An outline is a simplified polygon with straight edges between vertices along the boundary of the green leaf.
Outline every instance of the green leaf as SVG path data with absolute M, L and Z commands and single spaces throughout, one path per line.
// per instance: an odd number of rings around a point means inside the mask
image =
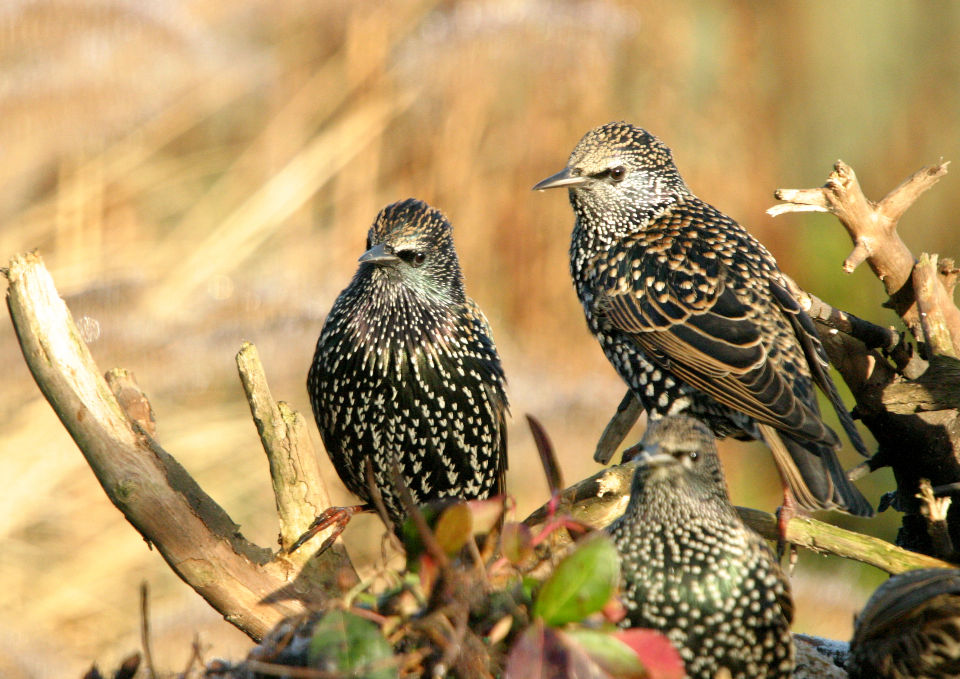
M 591 614 L 601 610 L 615 592 L 619 579 L 619 557 L 611 540 L 604 534 L 598 533 L 583 540 L 573 552 L 563 559 L 541 589 L 536 599 L 533 610 L 534 616 L 542 618 L 548 625 L 557 626 L 582 620 Z
M 328 672 L 335 672 L 343 675 L 368 679 L 389 679 L 397 677 L 397 669 L 393 662 L 393 650 L 374 623 L 351 613 L 336 609 L 327 612 L 314 628 L 308 653 L 309 666 Z
M 562 632 L 543 625 L 543 621 L 537 619 L 515 643 L 508 656 L 504 673 L 504 679 L 612 679 L 611 675 L 606 672 L 588 656 L 581 646 L 571 641 L 569 637 Z
M 614 636 L 612 631 L 606 631 L 578 628 L 567 630 L 566 634 L 583 648 L 591 659 L 595 661 L 601 668 L 610 674 L 621 679 L 640 679 L 648 676 L 644 665 L 634 650 L 629 646 Z
M 501 537 L 501 551 L 510 563 L 517 565 L 530 558 L 534 555 L 533 538 L 529 527 L 520 523 L 510 522 L 503 526 Z

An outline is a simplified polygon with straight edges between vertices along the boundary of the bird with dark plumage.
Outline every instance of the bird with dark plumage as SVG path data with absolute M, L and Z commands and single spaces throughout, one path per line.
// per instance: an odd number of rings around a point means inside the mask
M 951 568 L 932 568 L 911 571 L 894 576 L 876 590 L 857 617 L 847 667 L 851 679 L 946 679 L 960 676 L 960 570 Z
M 826 356 L 813 323 L 791 295 L 772 255 L 740 225 L 691 193 L 676 168 L 669 148 L 650 133 L 625 122 L 606 124 L 587 133 L 573 151 L 565 169 L 535 185 L 534 189 L 567 188 L 576 217 L 570 250 L 571 273 L 590 328 L 618 373 L 628 384 L 652 419 L 682 412 L 704 420 L 718 437 L 763 439 L 772 450 L 780 473 L 799 505 L 808 509 L 837 509 L 865 517 L 874 514 L 871 505 L 849 481 L 836 456 L 841 441 L 821 418 L 814 387 L 819 386 L 830 400 L 856 450 L 867 455 L 863 443 L 827 371 Z M 792 508 L 793 497 L 785 496 L 785 507 Z
M 793 611 L 788 584 L 763 538 L 745 526 L 729 500 L 712 432 L 701 421 L 682 415 L 651 421 L 640 444 L 629 502 L 623 515 L 607 528 L 621 556 L 622 600 L 627 610 L 624 626 L 654 628 L 664 633 L 681 653 L 688 675 L 694 679 L 714 679 L 724 667 L 734 679 L 787 679 L 794 668 L 794 648 L 790 627 Z
M 371 458 L 374 482 L 396 528 L 406 516 L 391 479 L 394 464 L 417 504 L 441 498 L 484 499 L 503 492 L 507 461 L 506 415 L 508 407 L 503 369 L 486 318 L 474 301 L 467 297 L 449 222 L 440 211 L 412 198 L 383 208 L 369 231 L 365 250 L 354 278 L 337 299 L 324 324 L 308 376 L 307 385 L 313 411 L 328 454 L 346 487 L 369 504 L 372 499 L 366 480 L 366 459 Z

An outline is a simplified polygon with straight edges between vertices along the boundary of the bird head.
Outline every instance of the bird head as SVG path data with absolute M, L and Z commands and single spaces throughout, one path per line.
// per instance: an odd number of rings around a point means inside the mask
M 564 169 L 534 185 L 533 190 L 568 187 L 574 209 L 608 217 L 658 209 L 676 201 L 678 195 L 687 190 L 674 163 L 670 149 L 656 137 L 643 129 L 624 122 L 612 122 L 589 131 L 575 147 Z
M 368 233 L 366 250 L 359 259 L 360 267 L 357 276 L 368 276 L 393 284 L 397 284 L 428 297 L 462 302 L 464 298 L 463 280 L 453 242 L 451 224 L 441 212 L 421 201 L 412 198 L 389 205 L 381 210 Z
M 702 501 L 721 499 L 728 504 L 729 498 L 712 431 L 699 420 L 686 416 L 671 416 L 650 422 L 641 442 L 624 455 L 624 462 L 636 460 L 638 464 L 630 495 L 641 495 L 655 486 L 665 485 L 670 487 L 670 495 L 681 491 Z

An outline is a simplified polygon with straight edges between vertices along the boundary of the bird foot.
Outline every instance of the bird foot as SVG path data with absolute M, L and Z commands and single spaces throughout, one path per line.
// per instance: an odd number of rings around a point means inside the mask
M 335 531 L 323 541 L 318 553 L 325 552 L 341 534 L 350 520 L 356 513 L 369 510 L 366 505 L 356 505 L 341 507 L 334 506 L 327 509 L 314 519 L 309 528 L 284 552 L 288 554 L 295 551 L 318 533 L 334 525 Z
M 787 574 L 792 576 L 799 557 L 799 550 L 797 546 L 787 540 L 787 531 L 789 522 L 794 518 L 809 516 L 809 512 L 797 504 L 793 495 L 789 490 L 784 488 L 784 503 L 776 510 L 777 524 L 777 542 L 776 557 L 778 562 L 782 561 L 784 554 L 788 557 Z

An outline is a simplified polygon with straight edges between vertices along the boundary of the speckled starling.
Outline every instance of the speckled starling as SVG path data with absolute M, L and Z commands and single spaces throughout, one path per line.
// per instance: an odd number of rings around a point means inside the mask
M 856 620 L 847 667 L 851 679 L 946 679 L 960 676 L 960 569 L 932 568 L 911 571 L 892 577 L 875 591 Z
M 712 433 L 701 421 L 682 415 L 651 421 L 643 438 L 626 512 L 608 528 L 621 556 L 622 598 L 628 613 L 623 625 L 658 629 L 668 636 L 683 658 L 688 675 L 695 679 L 714 679 L 721 668 L 726 668 L 734 679 L 788 678 L 793 671 L 794 649 L 790 629 L 792 606 L 788 585 L 764 540 L 744 524 L 729 500 Z
M 827 372 L 826 356 L 813 323 L 789 293 L 775 259 L 741 225 L 691 193 L 675 167 L 670 149 L 647 131 L 626 123 L 610 123 L 588 132 L 573 151 L 565 169 L 535 185 L 535 189 L 567 187 L 576 217 L 570 251 L 572 276 L 590 328 L 608 358 L 653 419 L 684 412 L 706 421 L 717 436 L 763 439 L 772 450 L 782 477 L 801 507 L 812 509 L 833 508 L 864 516 L 873 515 L 871 506 L 848 480 L 836 455 L 840 440 L 821 418 L 813 384 L 825 391 L 856 449 L 866 455 L 865 447 Z
M 463 278 L 453 242 L 451 225 L 441 212 L 418 200 L 410 199 L 384 207 L 369 230 L 366 248 L 352 282 L 337 298 L 319 337 L 307 384 L 314 414 L 328 454 L 346 487 L 369 504 L 372 499 L 365 478 L 366 458 L 371 458 L 375 482 L 395 527 L 406 517 L 391 479 L 394 462 L 417 504 L 441 498 L 483 499 L 502 492 L 507 461 L 505 379 L 488 322 L 476 303 L 465 295 Z

